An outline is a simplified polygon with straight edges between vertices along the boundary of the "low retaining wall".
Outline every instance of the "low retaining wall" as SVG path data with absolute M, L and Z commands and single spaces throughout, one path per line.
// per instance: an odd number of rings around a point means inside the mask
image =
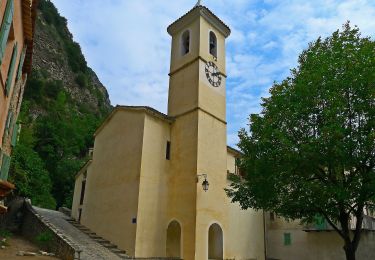
M 35 211 L 32 207 L 30 201 L 25 200 L 24 204 L 23 217 L 23 222 L 21 227 L 21 231 L 22 235 L 31 241 L 35 242 L 41 246 L 46 247 L 44 249 L 55 254 L 55 255 L 64 260 L 71 260 L 75 259 L 76 252 L 80 249 L 65 237 L 52 225 Z

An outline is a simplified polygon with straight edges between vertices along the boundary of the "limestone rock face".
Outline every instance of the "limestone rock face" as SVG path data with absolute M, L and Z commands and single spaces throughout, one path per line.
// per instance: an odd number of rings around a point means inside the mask
M 111 109 L 110 101 L 107 90 L 98 78 L 96 74 L 91 68 L 87 67 L 86 78 L 87 86 L 81 86 L 77 81 L 77 77 L 82 76 L 80 71 L 73 71 L 72 67 L 69 62 L 69 54 L 67 51 L 67 43 L 73 43 L 73 37 L 65 25 L 61 25 L 62 29 L 56 27 L 55 23 L 48 23 L 45 19 L 43 13 L 39 9 L 35 29 L 33 56 L 33 61 L 32 65 L 33 71 L 38 71 L 46 74 L 49 79 L 61 81 L 64 88 L 70 95 L 73 100 L 78 104 L 84 104 L 89 107 L 92 112 L 107 111 Z M 33 114 L 43 114 L 43 111 L 35 110 Z M 61 30 L 65 33 L 62 36 Z M 82 53 L 79 54 L 84 59 Z M 62 21 L 66 19 L 61 17 Z

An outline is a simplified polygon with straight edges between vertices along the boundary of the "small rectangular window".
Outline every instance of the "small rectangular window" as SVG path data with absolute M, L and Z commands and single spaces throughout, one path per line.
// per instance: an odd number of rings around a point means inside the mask
M 171 144 L 170 141 L 167 141 L 166 152 L 166 159 L 169 160 L 170 160 L 170 150 L 171 146 L 170 148 Z
M 291 245 L 291 234 L 289 233 L 284 233 L 284 245 L 287 246 Z
M 86 181 L 84 181 L 86 180 L 82 181 L 81 188 L 80 205 L 81 205 L 83 204 L 85 192 Z

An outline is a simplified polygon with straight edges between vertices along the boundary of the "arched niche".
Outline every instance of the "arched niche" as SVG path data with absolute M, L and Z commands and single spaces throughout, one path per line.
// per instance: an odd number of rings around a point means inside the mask
M 169 257 L 181 258 L 181 227 L 179 223 L 178 222 L 174 220 L 168 226 L 167 231 L 166 252 L 166 256 Z
M 223 259 L 223 233 L 221 227 L 217 224 L 215 223 L 210 226 L 208 233 L 208 259 Z

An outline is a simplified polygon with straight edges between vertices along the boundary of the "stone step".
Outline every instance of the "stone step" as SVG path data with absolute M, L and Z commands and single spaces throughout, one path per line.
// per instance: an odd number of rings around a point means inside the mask
M 114 248 L 110 250 L 112 251 L 112 252 L 116 254 L 126 254 L 126 251 L 116 248 Z
M 96 238 L 98 239 L 93 239 L 94 241 L 100 244 L 106 243 L 110 243 L 110 242 L 106 240 L 101 238 Z
M 117 247 L 117 246 L 110 243 L 100 243 L 101 245 L 109 249 L 116 249 Z
M 129 259 L 129 256 L 125 254 L 121 253 L 116 255 L 118 255 L 118 256 L 124 259 Z
M 95 240 L 96 239 L 103 239 L 103 238 L 95 234 L 96 235 L 89 235 L 89 237 Z

